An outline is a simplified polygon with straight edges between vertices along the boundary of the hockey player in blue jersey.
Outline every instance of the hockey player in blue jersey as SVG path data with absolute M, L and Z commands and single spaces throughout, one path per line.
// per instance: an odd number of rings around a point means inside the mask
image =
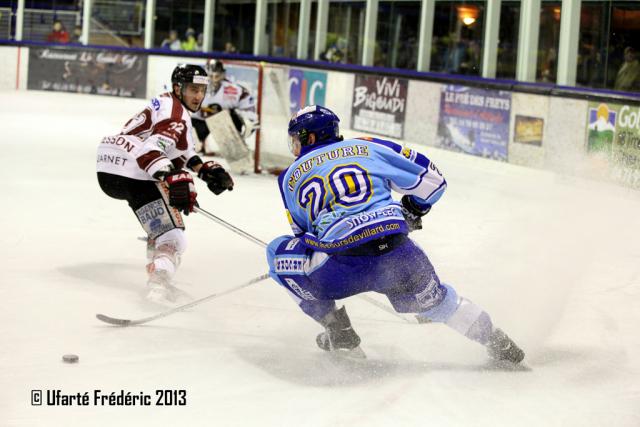
M 339 134 L 339 118 L 327 108 L 313 105 L 298 111 L 291 120 L 288 127 L 290 149 L 297 160 L 279 176 L 279 187 L 294 236 L 282 236 L 272 241 L 267 248 L 270 275 L 291 294 L 302 310 L 326 328 L 316 339 L 319 348 L 328 351 L 344 350 L 364 355 L 360 348 L 360 338 L 354 330 L 344 307 L 337 309 L 335 300 L 370 291 L 385 294 L 396 311 L 402 313 L 415 313 L 419 321 L 444 323 L 468 338 L 485 346 L 493 359 L 519 363 L 525 354 L 502 330 L 495 328 L 489 315 L 480 307 L 456 293 L 454 287 L 441 282 L 425 252 L 407 236 L 409 232 L 422 228 L 421 217 L 427 214 L 446 190 L 446 181 L 436 166 L 422 154 L 389 141 L 369 137 L 344 140 Z M 400 202 L 394 201 L 392 191 L 404 194 Z

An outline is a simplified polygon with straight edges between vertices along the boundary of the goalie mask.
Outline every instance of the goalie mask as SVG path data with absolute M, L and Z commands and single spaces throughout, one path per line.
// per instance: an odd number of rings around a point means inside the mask
M 332 140 L 338 141 L 342 140 L 339 134 L 339 119 L 336 114 L 327 108 L 317 105 L 311 105 L 300 110 L 292 117 L 288 125 L 289 143 L 289 148 L 292 153 L 297 156 L 301 148 L 310 145 L 309 135 L 314 134 L 314 143 Z
M 214 86 L 214 88 L 218 88 L 220 84 L 226 77 L 226 70 L 221 60 L 212 59 L 208 61 L 206 68 L 211 80 L 211 82 Z

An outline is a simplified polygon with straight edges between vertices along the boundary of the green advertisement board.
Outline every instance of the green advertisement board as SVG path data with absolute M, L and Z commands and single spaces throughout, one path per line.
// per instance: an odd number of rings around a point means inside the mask
M 587 151 L 591 156 L 601 159 L 607 163 L 609 175 L 615 181 L 640 189 L 640 105 L 603 103 L 591 102 L 588 109 Z

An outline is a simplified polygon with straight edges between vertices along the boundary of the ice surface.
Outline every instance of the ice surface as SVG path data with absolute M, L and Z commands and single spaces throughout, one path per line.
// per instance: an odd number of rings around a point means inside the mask
M 1 154 L 0 267 L 0 426 L 189 425 L 262 426 L 640 426 L 640 195 L 630 190 L 423 147 L 447 177 L 450 189 L 424 221 L 425 229 L 412 235 L 427 251 L 442 279 L 490 312 L 494 320 L 527 351 L 526 369 L 514 372 L 492 369 L 482 348 L 441 325 L 411 325 L 360 299 L 345 301 L 369 359 L 362 363 L 336 362 L 316 348 L 314 339 L 320 328 L 301 313 L 286 294 L 269 280 L 142 327 L 119 329 L 97 322 L 95 313 L 134 318 L 155 314 L 159 309 L 143 301 L 145 246 L 135 238 L 143 233 L 126 204 L 108 198 L 98 188 L 94 172 L 96 146 L 102 136 L 115 133 L 144 101 L 53 93 L 0 91 Z M 189 246 L 176 280 L 195 299 L 236 286 L 266 271 L 263 249 L 197 214 L 187 217 Z M 245 176 L 236 178 L 236 190 L 216 197 L 198 182 L 202 207 L 265 241 L 288 231 L 274 176 Z M 149 393 L 162 389 L 187 389 L 186 407 L 55 407 L 30 405 L 31 389 L 60 389 L 67 394 L 90 391 Z M 63 364 L 60 357 L 68 352 L 80 355 L 79 364 Z

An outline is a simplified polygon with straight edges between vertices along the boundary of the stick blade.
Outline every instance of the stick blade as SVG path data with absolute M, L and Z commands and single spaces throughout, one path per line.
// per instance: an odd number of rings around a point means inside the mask
M 123 327 L 129 326 L 132 322 L 131 320 L 125 319 L 121 319 L 115 318 L 101 314 L 96 314 L 96 318 L 101 321 L 111 325 Z

